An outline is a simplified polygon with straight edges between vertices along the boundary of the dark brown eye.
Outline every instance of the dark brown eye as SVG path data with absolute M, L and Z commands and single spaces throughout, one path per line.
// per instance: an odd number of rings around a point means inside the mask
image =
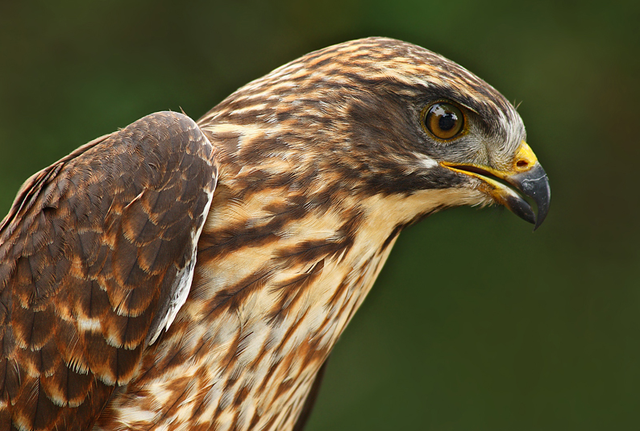
M 454 138 L 462 132 L 464 127 L 464 117 L 460 109 L 452 104 L 444 102 L 438 102 L 427 108 L 424 120 L 424 124 L 428 131 L 438 139 L 447 140 Z

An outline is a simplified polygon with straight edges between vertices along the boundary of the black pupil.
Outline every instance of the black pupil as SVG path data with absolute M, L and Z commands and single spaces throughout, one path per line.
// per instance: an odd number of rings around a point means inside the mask
M 438 124 L 439 128 L 444 131 L 448 131 L 452 130 L 455 126 L 458 119 L 456 114 L 451 111 L 446 111 L 439 119 Z

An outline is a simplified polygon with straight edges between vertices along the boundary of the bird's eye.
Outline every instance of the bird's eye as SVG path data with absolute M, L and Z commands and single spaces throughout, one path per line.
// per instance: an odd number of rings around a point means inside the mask
M 438 139 L 447 140 L 451 139 L 459 135 L 464 129 L 464 116 L 459 108 L 450 103 L 442 102 L 438 102 L 431 105 L 425 109 L 424 121 L 424 125 L 429 132 Z

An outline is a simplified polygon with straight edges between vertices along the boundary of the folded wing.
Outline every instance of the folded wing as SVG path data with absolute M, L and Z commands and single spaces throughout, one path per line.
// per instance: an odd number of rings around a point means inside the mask
M 196 257 L 196 245 L 210 206 L 217 178 L 214 149 L 193 120 L 182 114 L 165 112 L 150 115 L 117 132 L 92 141 L 29 179 L 21 189 L 9 213 L 0 227 L 0 429 L 16 428 L 26 430 L 67 429 L 89 429 L 116 387 L 125 385 L 136 376 L 143 352 L 170 324 L 189 293 Z

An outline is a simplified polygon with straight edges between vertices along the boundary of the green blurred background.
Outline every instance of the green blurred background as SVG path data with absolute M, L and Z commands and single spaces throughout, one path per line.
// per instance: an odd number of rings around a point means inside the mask
M 196 119 L 237 87 L 311 50 L 357 37 L 380 35 L 403 39 L 433 49 L 474 71 L 520 105 L 531 144 L 550 176 L 553 193 L 551 212 L 545 224 L 533 235 L 530 226 L 505 210 L 460 208 L 437 214 L 403 234 L 371 294 L 336 347 L 309 430 L 640 430 L 640 322 L 638 192 L 640 64 L 640 2 L 562 1 L 515 2 L 511 0 L 474 1 L 374 0 L 192 2 L 162 1 L 50 1 L 0 2 L 0 209 L 5 215 L 20 184 L 32 174 L 90 139 L 112 131 L 156 110 L 181 109 Z

